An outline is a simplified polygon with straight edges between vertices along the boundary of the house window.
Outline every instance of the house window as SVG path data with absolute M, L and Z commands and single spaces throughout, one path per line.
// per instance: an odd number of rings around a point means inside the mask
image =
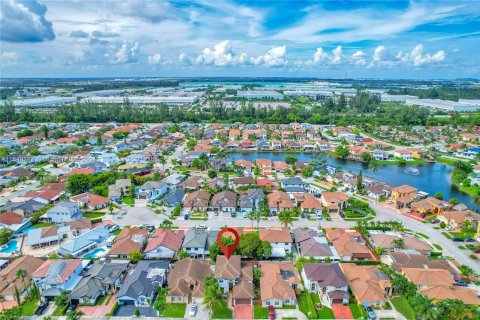
M 278 306 L 279 304 L 279 302 L 277 301 L 275 301 L 275 306 Z
M 270 301 L 266 301 L 265 305 L 268 306 L 270 305 Z
M 311 286 L 311 291 L 315 291 L 316 287 L 314 283 L 312 283 Z
M 285 299 L 285 304 L 290 304 L 290 299 L 286 298 L 288 299 Z

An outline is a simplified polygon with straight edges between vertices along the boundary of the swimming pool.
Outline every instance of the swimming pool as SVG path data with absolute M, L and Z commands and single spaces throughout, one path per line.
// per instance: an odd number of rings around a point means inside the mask
M 3 247 L 0 251 L 2 253 L 10 253 L 16 250 L 17 250 L 17 241 L 15 240 L 11 240 L 3 246 Z
M 94 259 L 103 256 L 105 253 L 105 249 L 101 248 L 98 248 L 87 254 L 83 257 L 86 259 Z

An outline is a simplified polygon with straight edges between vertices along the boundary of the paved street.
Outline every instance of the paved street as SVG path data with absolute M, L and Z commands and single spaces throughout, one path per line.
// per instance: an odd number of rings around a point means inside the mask
M 5 197 L 3 191 L 0 197 L 0 205 L 3 205 L 15 198 L 20 197 L 24 195 L 28 192 L 38 188 L 38 186 L 41 184 L 37 181 L 31 180 L 29 180 L 25 182 L 16 187 L 17 191 L 16 191 L 6 194 Z

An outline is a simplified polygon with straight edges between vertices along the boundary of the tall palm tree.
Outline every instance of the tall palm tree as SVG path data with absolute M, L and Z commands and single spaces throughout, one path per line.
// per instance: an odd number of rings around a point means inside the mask
M 475 211 L 477 211 L 477 207 L 480 206 L 480 192 L 477 192 L 472 198 L 472 202 L 475 206 Z
M 279 212 L 278 217 L 280 221 L 286 227 L 293 223 L 293 215 L 294 217 L 292 210 L 284 210 Z
M 429 320 L 438 319 L 438 311 L 433 302 L 433 299 L 431 299 L 423 295 L 419 295 L 415 302 L 415 309 L 417 313 L 417 319 L 424 320 Z
M 166 163 L 166 160 L 164 156 L 163 155 L 159 157 L 159 162 L 162 166 L 162 170 L 165 171 L 164 167 Z

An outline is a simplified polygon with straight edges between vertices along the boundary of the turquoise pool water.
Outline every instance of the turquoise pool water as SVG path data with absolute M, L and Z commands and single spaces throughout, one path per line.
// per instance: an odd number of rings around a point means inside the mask
M 17 241 L 14 240 L 10 240 L 2 250 L 0 250 L 1 253 L 10 253 L 16 250 L 17 250 Z
M 105 249 L 101 248 L 98 248 L 96 249 L 90 253 L 85 255 L 84 258 L 87 259 L 92 259 L 97 258 L 101 256 L 105 253 Z

